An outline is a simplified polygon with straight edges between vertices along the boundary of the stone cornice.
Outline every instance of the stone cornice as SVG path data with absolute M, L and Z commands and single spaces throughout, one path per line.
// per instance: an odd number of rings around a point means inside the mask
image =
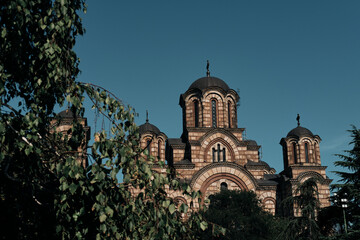
M 205 127 L 187 127 L 187 131 L 190 132 L 207 132 L 212 130 L 219 129 L 225 130 L 230 132 L 241 133 L 246 129 L 244 128 L 221 128 Z
M 310 170 L 308 169 L 320 170 L 324 170 L 328 167 L 327 166 L 315 165 L 292 165 L 287 168 L 292 169 L 303 169 Z

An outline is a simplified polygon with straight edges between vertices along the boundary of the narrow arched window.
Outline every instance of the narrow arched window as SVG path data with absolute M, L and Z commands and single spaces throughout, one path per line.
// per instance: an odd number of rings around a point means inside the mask
M 232 125 L 231 122 L 231 103 L 232 102 L 228 101 L 228 125 L 230 129 Z
M 220 190 L 223 191 L 228 190 L 228 186 L 227 183 L 223 182 L 220 184 Z
M 196 99 L 193 103 L 194 103 L 194 125 L 195 127 L 199 127 L 199 103 Z
M 217 161 L 220 162 L 220 158 L 221 154 L 220 152 L 221 152 L 220 148 L 220 144 L 218 144 L 217 147 Z
M 158 159 L 161 159 L 161 140 L 159 140 L 158 143 Z
M 226 162 L 226 151 L 224 147 L 223 150 L 223 162 Z
M 151 155 L 151 140 L 147 140 L 147 147 L 146 145 L 148 152 L 148 154 Z
M 305 153 L 306 163 L 309 163 L 309 156 L 308 143 L 305 143 Z
M 212 148 L 212 156 L 213 162 L 216 162 L 216 152 L 215 148 Z
M 297 154 L 296 147 L 296 143 L 293 143 L 293 152 L 294 160 L 294 164 L 297 164 Z
M 313 149 L 314 153 L 314 163 L 317 163 L 317 144 L 315 141 L 314 146 L 314 151 Z
M 217 103 L 216 100 L 212 100 L 211 102 L 212 106 L 212 127 L 217 127 L 217 105 L 216 107 Z

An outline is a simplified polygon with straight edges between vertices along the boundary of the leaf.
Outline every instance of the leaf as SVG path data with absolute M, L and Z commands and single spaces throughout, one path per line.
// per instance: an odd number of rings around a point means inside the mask
M 180 207 L 180 211 L 183 213 L 187 213 L 188 207 L 186 204 L 182 203 Z
M 4 38 L 6 36 L 7 32 L 6 33 L 6 28 L 3 28 L 1 33 L 1 37 Z
M 205 221 L 202 221 L 200 224 L 200 228 L 204 231 L 207 229 L 208 225 L 209 224 Z
M 69 187 L 70 193 L 73 195 L 76 191 L 78 187 L 79 186 L 73 183 L 71 183 L 71 185 Z
M 174 204 L 171 204 L 169 207 L 169 212 L 172 214 L 175 212 L 176 208 Z
M 110 216 L 111 217 L 112 217 L 114 212 L 108 205 L 105 209 L 106 214 Z
M 164 201 L 162 205 L 163 205 L 163 207 L 167 208 L 170 204 L 170 200 L 165 200 L 167 201 Z
M 107 217 L 106 214 L 103 213 L 100 217 L 100 219 L 99 217 L 100 222 L 104 222 L 105 221 Z

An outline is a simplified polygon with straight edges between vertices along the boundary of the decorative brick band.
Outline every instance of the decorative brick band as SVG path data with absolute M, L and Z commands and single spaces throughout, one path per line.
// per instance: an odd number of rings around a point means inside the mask
M 216 163 L 212 163 L 199 170 L 199 171 L 194 174 L 192 179 L 190 183 L 190 185 L 193 189 L 195 184 L 202 175 L 209 171 L 213 169 L 225 167 L 223 168 L 229 168 L 234 170 L 231 174 L 234 175 L 235 171 L 236 170 L 241 173 L 248 178 L 250 182 L 249 183 L 253 185 L 255 190 L 256 189 L 258 188 L 258 184 L 255 178 L 254 177 L 248 170 L 241 166 L 235 163 L 231 162 L 220 162 Z M 230 173 L 228 172 L 224 172 L 220 171 L 223 173 Z
M 307 171 L 309 172 L 304 172 L 299 174 L 299 175 L 296 179 L 297 182 L 301 182 L 302 179 L 308 177 L 312 177 L 319 180 L 320 184 L 327 185 L 325 184 L 330 184 L 332 180 L 331 179 L 327 179 L 323 178 L 324 177 L 320 174 L 316 172 L 312 171 Z

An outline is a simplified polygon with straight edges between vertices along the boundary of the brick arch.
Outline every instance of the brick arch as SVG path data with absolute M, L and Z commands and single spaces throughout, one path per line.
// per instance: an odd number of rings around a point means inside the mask
M 219 176 L 227 176 L 229 180 L 232 179 L 239 179 L 234 183 L 238 182 L 240 186 L 244 186 L 248 190 L 255 190 L 257 187 L 257 183 L 255 179 L 251 173 L 247 170 L 241 166 L 235 163 L 227 162 L 221 162 L 219 163 L 213 163 L 208 165 L 201 169 L 196 173 L 194 175 L 189 185 L 195 190 L 200 190 L 204 184 L 210 181 L 207 179 L 212 179 L 212 175 L 213 176 L 220 174 Z M 240 184 L 241 181 L 244 184 Z
M 230 132 L 220 128 L 217 128 L 213 129 L 204 134 L 199 140 L 202 146 L 203 142 L 213 135 L 217 133 L 220 133 L 224 135 L 233 141 L 235 145 L 239 145 L 239 140 Z
M 185 204 L 187 204 L 187 200 L 182 196 L 177 196 L 173 198 L 174 202 L 176 203 L 180 201 L 181 202 Z
M 308 177 L 309 178 L 314 178 L 320 182 L 320 184 L 325 184 L 325 180 L 321 174 L 317 172 L 313 171 L 306 171 L 308 172 L 304 172 L 300 174 L 299 175 L 296 179 L 299 183 L 300 182 L 304 179 Z
M 200 190 L 203 194 L 204 196 L 207 189 L 212 183 L 217 181 L 221 179 L 225 179 L 234 182 L 241 190 L 246 191 L 248 191 L 249 190 L 243 180 L 242 180 L 238 177 L 230 173 L 217 173 L 206 179 L 201 186 Z
M 264 198 L 261 202 L 263 209 L 264 209 L 273 214 L 275 214 L 276 202 L 276 200 L 272 197 L 268 197 Z M 270 206 L 267 206 L 266 202 L 271 202 Z
M 273 203 L 275 207 L 276 201 L 273 197 L 265 197 L 265 198 L 261 200 L 262 204 L 264 204 L 268 201 L 274 202 Z
M 203 154 L 203 158 L 207 163 L 208 159 L 208 154 L 207 154 L 210 150 L 210 149 L 214 144 L 218 142 L 222 143 L 226 147 L 229 152 L 231 156 L 231 160 L 234 161 L 235 159 L 235 154 L 233 149 L 231 145 L 226 141 L 222 138 L 216 138 L 211 141 L 210 141 L 203 152 L 199 152 Z
M 214 98 L 221 102 L 222 103 L 223 103 L 225 98 L 224 94 L 221 93 L 220 95 L 219 91 L 216 91 L 212 90 L 208 92 L 207 92 L 203 95 L 204 99 L 206 99 L 210 100 L 210 99 Z

